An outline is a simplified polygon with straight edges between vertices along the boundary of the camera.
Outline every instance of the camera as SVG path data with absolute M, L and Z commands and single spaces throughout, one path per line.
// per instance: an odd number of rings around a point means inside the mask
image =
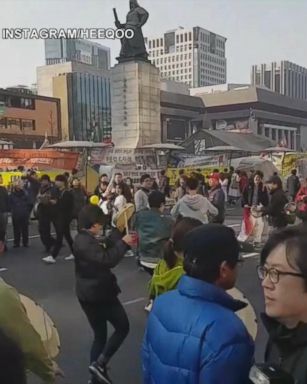
M 282 370 L 278 367 L 274 365 L 262 364 L 252 366 L 249 376 L 249 378 L 253 384 L 295 384 L 294 378 L 288 373 Z

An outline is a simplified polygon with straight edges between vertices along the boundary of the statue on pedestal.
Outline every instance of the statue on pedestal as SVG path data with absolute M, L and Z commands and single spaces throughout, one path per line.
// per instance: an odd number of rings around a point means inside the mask
M 116 59 L 120 62 L 127 61 L 133 59 L 140 59 L 148 62 L 148 54 L 146 50 L 145 43 L 142 31 L 142 27 L 146 22 L 149 16 L 148 12 L 138 4 L 137 0 L 130 0 L 130 10 L 126 17 L 126 23 L 122 24 L 119 22 L 115 8 L 113 8 L 115 19 L 115 24 L 118 29 L 126 30 L 130 29 L 134 32 L 134 36 L 130 39 L 124 36 L 121 40 L 121 47 L 120 56 Z

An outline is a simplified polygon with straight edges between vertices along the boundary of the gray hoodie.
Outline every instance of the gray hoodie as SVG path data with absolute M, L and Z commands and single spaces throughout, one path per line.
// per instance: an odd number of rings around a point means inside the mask
M 208 212 L 213 216 L 218 215 L 218 209 L 211 204 L 207 198 L 203 196 L 198 194 L 194 195 L 190 195 L 188 194 L 181 198 L 173 208 L 171 214 L 175 219 L 179 216 L 186 217 L 191 217 L 199 220 L 205 224 L 209 222 L 208 217 Z

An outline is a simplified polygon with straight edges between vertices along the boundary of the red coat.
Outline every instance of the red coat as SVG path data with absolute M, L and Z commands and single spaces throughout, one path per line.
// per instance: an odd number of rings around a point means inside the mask
M 299 190 L 296 196 L 295 201 L 295 202 L 299 202 L 299 201 L 303 200 L 304 197 L 307 196 L 307 187 L 302 186 Z

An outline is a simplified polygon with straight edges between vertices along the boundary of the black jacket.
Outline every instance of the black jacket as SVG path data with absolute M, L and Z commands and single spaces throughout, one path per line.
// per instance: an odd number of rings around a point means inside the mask
M 102 302 L 114 300 L 120 292 L 115 275 L 111 271 L 120 261 L 124 256 L 129 247 L 121 240 L 122 236 L 119 232 L 115 231 L 111 240 L 107 239 L 105 243 L 101 244 L 91 233 L 85 230 L 81 230 L 76 237 L 73 246 L 75 261 L 76 285 L 76 290 L 77 296 L 80 301 L 91 302 Z
M 242 197 L 242 206 L 249 205 L 247 206 L 252 206 L 253 204 L 253 198 L 255 189 L 255 185 L 254 183 L 250 183 L 248 187 L 244 191 Z M 267 207 L 269 203 L 269 197 L 267 189 L 262 183 L 259 183 L 258 192 L 257 205 L 261 204 L 265 207 Z
M 22 219 L 27 217 L 30 215 L 31 209 L 31 201 L 26 191 L 21 189 L 22 190 L 13 190 L 9 197 L 10 208 L 11 208 L 12 217 L 18 219 L 18 218 Z
M 282 369 L 292 375 L 296 384 L 307 384 L 307 324 L 301 324 L 294 329 L 290 330 L 275 320 L 271 319 L 267 315 L 263 314 L 261 316 L 265 327 L 269 334 L 269 339 L 266 350 L 265 357 L 265 361 L 268 363 L 273 363 L 278 365 Z
M 54 214 L 56 219 L 62 220 L 69 221 L 72 219 L 73 215 L 73 197 L 70 191 L 66 190 L 59 191 L 56 187 L 57 191 L 57 196 L 56 198 L 57 202 L 55 206 L 54 207 Z
M 2 186 L 0 186 L 0 213 L 10 212 L 9 211 L 9 201 L 8 192 L 6 188 Z
M 285 205 L 289 202 L 284 192 L 281 188 L 279 188 L 271 192 L 271 199 L 269 204 L 264 210 L 264 215 L 269 215 L 272 221 L 272 226 L 276 228 L 281 228 L 287 226 L 288 220 L 287 222 L 287 217 L 284 209 Z

